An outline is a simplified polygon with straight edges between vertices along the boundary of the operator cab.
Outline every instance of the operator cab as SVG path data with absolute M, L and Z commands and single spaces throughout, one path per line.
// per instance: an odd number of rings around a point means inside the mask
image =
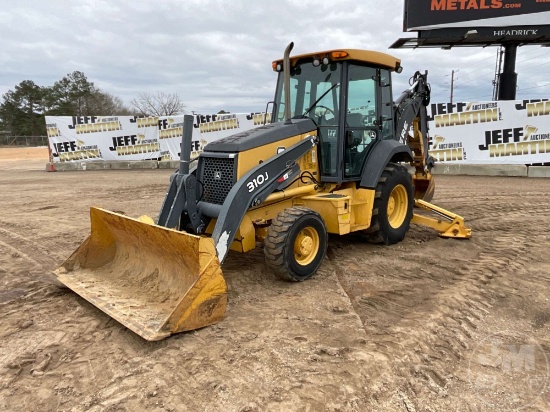
M 291 57 L 290 84 L 290 111 L 292 119 L 310 118 L 317 124 L 320 139 L 318 155 L 322 182 L 336 182 L 360 180 L 364 162 L 368 153 L 376 141 L 394 138 L 393 102 L 391 88 L 391 71 L 401 71 L 400 60 L 383 53 L 359 50 L 336 50 Z M 283 122 L 285 118 L 284 74 L 282 61 L 275 61 L 272 68 L 279 73 L 271 123 Z

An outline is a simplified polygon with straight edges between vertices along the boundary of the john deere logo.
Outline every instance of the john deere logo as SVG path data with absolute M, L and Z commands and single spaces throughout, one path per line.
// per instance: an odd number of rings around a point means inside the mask
M 222 176 L 221 177 L 221 172 L 217 171 L 214 174 L 214 179 L 219 180 L 220 180 Z

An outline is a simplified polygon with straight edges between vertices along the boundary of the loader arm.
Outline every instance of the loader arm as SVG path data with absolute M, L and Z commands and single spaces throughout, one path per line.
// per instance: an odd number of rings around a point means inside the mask
M 212 235 L 220 263 L 222 263 L 246 213 L 252 205 L 257 206 L 271 193 L 278 188 L 277 180 L 295 167 L 295 162 L 309 151 L 317 142 L 317 136 L 309 136 L 282 152 L 252 169 L 237 182 L 228 193 L 218 216 Z M 262 183 L 258 184 L 261 179 Z

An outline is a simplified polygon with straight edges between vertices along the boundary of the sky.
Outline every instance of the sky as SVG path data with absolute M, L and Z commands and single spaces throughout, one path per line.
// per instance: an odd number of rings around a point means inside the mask
M 394 98 L 406 88 L 413 72 L 429 70 L 428 79 L 432 87 L 432 102 L 447 102 L 450 98 L 453 78 L 453 101 L 486 101 L 492 98 L 498 48 L 408 49 L 388 49 L 400 37 L 415 37 L 417 33 L 403 33 L 403 0 L 131 0 L 0 0 L 0 96 L 24 80 L 31 80 L 41 86 L 49 86 L 74 70 L 82 71 L 99 89 L 121 98 L 126 104 L 141 93 L 177 93 L 185 104 L 187 113 L 215 113 L 222 110 L 238 113 L 262 111 L 274 95 L 276 76 L 271 67 L 272 60 L 281 58 L 288 42 L 295 42 L 293 54 L 340 48 L 358 48 L 384 52 L 402 59 L 403 73 L 394 75 Z M 525 46 L 518 48 L 516 67 L 518 82 L 517 99 L 550 98 L 550 47 Z

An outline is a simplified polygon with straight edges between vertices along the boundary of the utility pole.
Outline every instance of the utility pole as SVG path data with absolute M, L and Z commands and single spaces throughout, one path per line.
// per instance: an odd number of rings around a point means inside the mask
M 495 78 L 493 81 L 493 101 L 494 101 L 498 100 L 500 85 L 500 75 L 502 67 L 502 58 L 504 51 L 502 45 L 501 45 L 497 51 L 497 56 L 495 72 Z
M 515 71 L 516 57 L 518 44 L 514 43 L 508 43 L 504 45 L 504 60 L 502 72 L 499 76 L 499 87 L 498 100 L 515 100 L 516 96 L 517 80 L 517 74 Z
M 453 101 L 453 97 L 454 79 L 454 75 L 455 71 L 453 70 L 452 69 L 451 79 L 450 102 L 452 105 Z

